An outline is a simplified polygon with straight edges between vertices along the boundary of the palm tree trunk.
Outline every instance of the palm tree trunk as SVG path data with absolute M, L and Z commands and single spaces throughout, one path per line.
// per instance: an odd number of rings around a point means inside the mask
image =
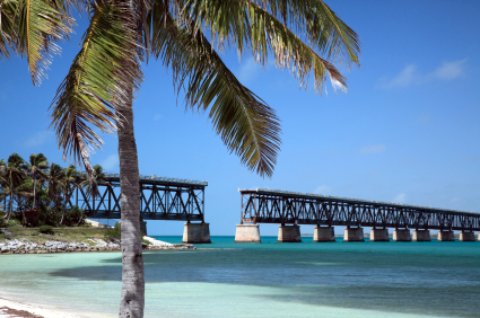
M 134 137 L 133 116 L 133 111 L 132 107 L 133 99 L 133 92 L 130 90 L 130 103 L 118 110 L 121 118 L 123 118 L 123 126 L 118 129 L 121 195 L 121 235 L 122 257 L 122 287 L 119 317 L 126 318 L 142 318 L 144 309 L 144 268 L 142 252 L 142 237 L 140 225 L 140 198 L 139 173 L 136 142 Z

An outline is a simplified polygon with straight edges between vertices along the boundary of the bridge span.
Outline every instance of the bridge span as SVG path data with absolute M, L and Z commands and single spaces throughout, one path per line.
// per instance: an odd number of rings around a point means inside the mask
M 185 221 L 183 241 L 189 243 L 210 243 L 210 237 L 209 224 L 205 222 L 205 189 L 208 184 L 207 182 L 149 176 L 142 176 L 140 180 L 141 200 L 141 208 L 140 213 L 142 221 L 151 220 Z M 121 215 L 120 196 L 120 180 L 119 175 L 107 175 L 98 181 L 98 190 L 94 196 L 84 184 L 71 183 L 71 195 L 67 203 L 68 207 L 78 206 L 88 217 L 99 219 L 120 219 Z
M 344 241 L 364 241 L 364 227 L 370 227 L 370 241 L 390 241 L 389 228 L 393 229 L 393 241 L 431 241 L 430 230 L 438 230 L 437 239 L 441 241 L 451 241 L 455 239 L 454 231 L 460 231 L 459 239 L 463 241 L 475 241 L 475 231 L 480 231 L 480 214 L 450 210 L 372 201 L 368 201 L 344 198 L 262 189 L 249 190 L 240 190 L 241 198 L 241 223 L 237 225 L 235 238 L 236 242 L 260 242 L 259 223 L 266 223 L 279 224 L 278 240 L 284 242 L 301 242 L 300 225 L 305 224 L 315 225 L 313 240 L 319 242 L 335 241 L 334 226 L 345 226 L 344 235 Z

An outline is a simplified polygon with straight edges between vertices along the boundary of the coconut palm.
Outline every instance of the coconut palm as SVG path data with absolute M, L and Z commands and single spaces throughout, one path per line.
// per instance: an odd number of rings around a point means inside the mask
M 33 181 L 33 196 L 32 209 L 37 207 L 36 203 L 37 193 L 36 188 L 37 190 L 37 181 L 41 181 L 45 179 L 46 175 L 46 170 L 49 167 L 47 158 L 43 154 L 32 154 L 29 159 L 28 172 Z
M 142 79 L 140 64 L 151 55 L 173 70 L 173 79 L 178 91 L 185 94 L 188 107 L 206 111 L 211 119 L 215 129 L 229 149 L 237 154 L 248 167 L 262 175 L 272 175 L 279 146 L 279 122 L 272 108 L 241 83 L 222 60 L 216 49 L 226 46 L 235 46 L 240 54 L 252 54 L 259 63 L 265 64 L 272 57 L 277 65 L 289 69 L 303 86 L 312 73 L 315 88 L 320 91 L 326 79 L 330 78 L 334 87 L 345 86 L 345 79 L 331 61 L 338 60 L 357 63 L 359 48 L 356 34 L 322 0 L 166 0 L 28 1 L 40 3 L 34 10 L 20 10 L 26 1 L 15 0 L 1 1 L 4 8 L 0 9 L 4 26 L 0 30 L 0 53 L 12 49 L 27 55 L 34 82 L 41 77 L 40 66 L 51 43 L 68 34 L 71 21 L 68 8 L 71 2 L 76 2 L 89 13 L 90 22 L 81 48 L 75 59 L 52 104 L 53 123 L 64 152 L 82 160 L 90 176 L 94 174 L 89 162 L 89 149 L 102 145 L 96 130 L 109 131 L 116 130 L 118 135 L 121 184 L 122 226 L 122 295 L 120 310 L 120 317 L 142 317 L 144 304 L 144 284 L 139 217 L 140 202 L 138 161 L 133 126 L 133 96 Z M 35 25 L 16 12 L 27 12 L 26 18 L 35 16 Z M 37 10 L 42 6 L 47 7 L 44 14 Z
M 20 198 L 29 195 L 24 191 L 23 187 L 26 177 L 26 166 L 25 162 L 21 156 L 15 153 L 9 157 L 6 163 L 2 162 L 0 166 L 0 180 L 1 188 L 0 198 L 3 200 L 7 200 L 7 212 L 4 218 L 8 221 L 12 215 L 15 202 L 19 202 Z
M 71 165 L 63 169 L 63 178 L 60 189 L 63 197 L 62 216 L 59 224 L 63 224 L 65 213 L 69 207 L 70 199 L 73 192 L 73 188 L 81 183 L 81 177 L 74 165 Z

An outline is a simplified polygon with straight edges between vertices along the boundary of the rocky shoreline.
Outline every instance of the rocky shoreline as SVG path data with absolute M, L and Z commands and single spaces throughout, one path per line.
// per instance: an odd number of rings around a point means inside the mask
M 84 252 L 101 252 L 120 251 L 121 249 L 120 241 L 108 241 L 100 239 L 89 239 L 84 242 L 66 242 L 55 240 L 49 240 L 42 243 L 36 243 L 21 239 L 0 241 L 0 254 L 38 254 L 61 253 Z M 175 250 L 195 249 L 194 246 L 186 244 L 172 244 L 156 240 L 149 238 L 149 245 L 144 245 L 144 250 L 166 250 L 177 249 Z

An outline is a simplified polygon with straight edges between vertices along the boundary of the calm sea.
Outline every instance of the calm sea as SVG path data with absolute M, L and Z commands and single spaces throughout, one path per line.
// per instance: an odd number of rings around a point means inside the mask
M 146 317 L 184 317 L 188 318 L 237 317 L 353 317 L 480 317 L 480 242 L 446 242 L 404 243 L 390 242 L 342 243 L 312 243 L 310 238 L 305 238 L 303 243 L 277 243 L 275 237 L 264 237 L 262 244 L 235 244 L 232 237 L 212 237 L 213 245 L 200 245 L 198 250 L 149 252 L 145 254 L 146 276 Z M 0 296 L 32 303 L 46 303 L 55 308 L 84 312 L 85 317 L 107 317 L 116 315 L 120 292 L 121 262 L 119 253 L 81 253 L 48 255 L 0 255 Z M 159 237 L 165 241 L 178 242 L 181 237 Z

